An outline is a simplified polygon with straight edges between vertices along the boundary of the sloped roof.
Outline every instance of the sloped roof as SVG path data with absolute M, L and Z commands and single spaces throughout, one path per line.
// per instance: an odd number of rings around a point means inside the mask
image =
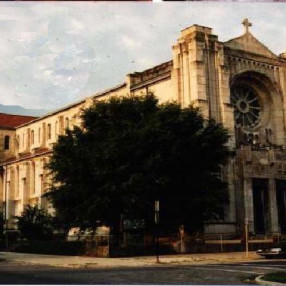
M 228 47 L 235 50 L 241 50 L 255 54 L 256 54 L 272 58 L 277 58 L 277 56 L 272 52 L 263 44 L 258 40 L 249 32 L 248 32 L 243 35 L 239 37 L 230 40 L 224 43 L 224 46 Z
M 18 115 L 14 115 L 2 113 L 0 113 L 0 126 L 3 127 L 15 128 L 16 127 L 29 122 L 37 118 L 38 117 L 26 116 Z

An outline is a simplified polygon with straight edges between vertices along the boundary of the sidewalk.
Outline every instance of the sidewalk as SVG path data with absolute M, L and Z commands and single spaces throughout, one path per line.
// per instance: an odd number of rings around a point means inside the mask
M 31 254 L 7 252 L 0 252 L 0 258 L 12 262 L 25 263 L 41 265 L 46 265 L 58 267 L 87 268 L 103 268 L 110 267 L 114 268 L 121 267 L 138 267 L 151 266 L 176 265 L 208 264 L 219 263 L 246 262 L 261 259 L 255 252 L 250 252 L 247 259 L 244 252 L 219 253 L 211 254 L 195 254 L 173 255 L 168 255 L 160 256 L 160 264 L 156 263 L 155 256 L 134 257 L 122 258 L 103 258 L 93 257 L 71 256 L 63 256 L 47 255 Z

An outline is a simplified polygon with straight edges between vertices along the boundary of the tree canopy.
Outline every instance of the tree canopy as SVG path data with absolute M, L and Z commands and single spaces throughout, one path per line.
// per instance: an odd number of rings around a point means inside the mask
M 143 218 L 150 225 L 154 218 L 154 200 L 160 200 L 160 223 L 168 229 L 183 224 L 191 231 L 200 229 L 204 221 L 216 218 L 222 213 L 223 207 L 228 200 L 226 184 L 221 181 L 221 165 L 225 163 L 230 153 L 226 145 L 229 137 L 226 128 L 212 120 L 204 119 L 199 110 L 193 107 L 182 108 L 176 103 L 159 104 L 157 99 L 152 95 L 137 97 L 113 97 L 106 101 L 96 101 L 93 106 L 83 111 L 82 119 L 83 126 L 68 130 L 64 136 L 60 136 L 55 148 L 49 166 L 53 180 L 49 194 L 58 216 L 69 225 L 95 226 L 97 221 L 102 221 L 112 226 L 116 229 L 122 216 L 126 218 Z

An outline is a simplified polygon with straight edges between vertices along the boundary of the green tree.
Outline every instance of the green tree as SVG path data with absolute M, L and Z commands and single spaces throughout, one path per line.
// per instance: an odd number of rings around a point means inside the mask
M 52 229 L 53 219 L 44 209 L 40 209 L 37 205 L 35 206 L 26 205 L 21 216 L 16 216 L 18 229 L 22 237 L 29 239 L 47 239 L 51 238 L 52 234 Z
M 54 147 L 54 151 L 51 161 L 48 166 L 51 171 L 53 181 L 49 195 L 57 212 L 57 215 L 70 225 L 95 226 L 97 221 L 103 221 L 117 230 L 121 215 L 130 218 L 144 218 L 150 226 L 154 218 L 154 200 L 160 200 L 160 220 L 162 227 L 169 228 L 184 224 L 189 231 L 194 231 L 201 228 L 204 221 L 217 218 L 222 211 L 223 207 L 227 201 L 227 186 L 221 180 L 221 165 L 225 163 L 230 153 L 226 145 L 229 137 L 227 130 L 212 120 L 205 120 L 197 108 L 191 107 L 182 109 L 177 103 L 158 104 L 158 100 L 152 95 L 140 97 L 115 97 L 105 101 L 96 102 L 91 108 L 85 110 L 82 117 L 83 125 L 81 129 L 77 127 L 72 130 L 68 130 L 66 136 L 60 136 L 58 142 Z

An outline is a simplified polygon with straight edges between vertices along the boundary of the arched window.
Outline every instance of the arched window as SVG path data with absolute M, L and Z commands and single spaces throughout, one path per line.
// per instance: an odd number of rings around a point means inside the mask
M 66 118 L 65 121 L 65 128 L 68 129 L 69 129 L 69 118 Z
M 41 138 L 41 128 L 38 128 L 38 141 L 40 144 Z
M 4 137 L 4 150 L 9 150 L 10 146 L 10 135 L 9 137 L 8 135 Z
M 48 139 L 51 139 L 51 124 L 48 124 L 47 127 L 48 131 L 47 129 L 48 133 Z
M 32 130 L 31 133 L 31 144 L 34 144 L 34 130 Z
M 55 127 L 55 136 L 57 139 L 58 131 L 58 123 L 56 120 Z
M 19 188 L 20 174 L 20 170 L 18 165 L 16 168 L 16 192 L 15 194 L 17 198 L 19 195 Z
M 36 190 L 35 185 L 36 187 L 35 183 L 36 169 L 36 167 L 35 162 L 32 162 L 32 178 L 31 182 L 32 194 L 35 194 Z

